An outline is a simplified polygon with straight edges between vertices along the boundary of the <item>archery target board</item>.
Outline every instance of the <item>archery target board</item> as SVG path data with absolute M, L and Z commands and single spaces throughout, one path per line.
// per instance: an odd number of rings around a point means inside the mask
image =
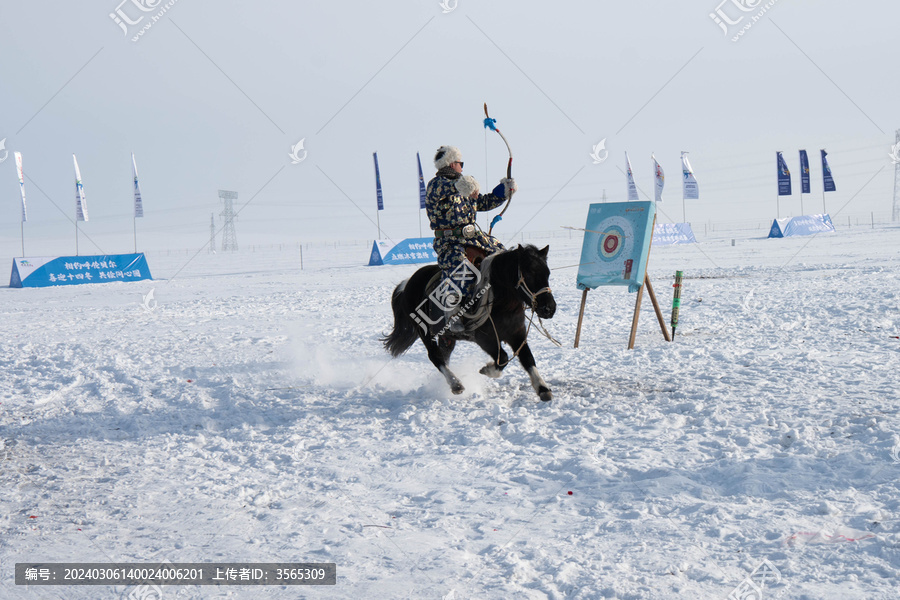
M 631 291 L 636 291 L 644 278 L 649 251 L 655 212 L 655 203 L 650 202 L 593 203 L 589 208 L 585 231 L 579 269 L 576 281 L 578 289 L 592 289 L 600 286 L 627 285 Z

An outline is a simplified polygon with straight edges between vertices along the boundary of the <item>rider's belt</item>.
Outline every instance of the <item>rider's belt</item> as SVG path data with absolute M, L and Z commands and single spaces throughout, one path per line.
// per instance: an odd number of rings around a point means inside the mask
M 457 228 L 441 229 L 434 230 L 435 238 L 457 237 L 461 237 L 467 239 L 473 238 L 477 233 L 477 227 L 473 224 L 468 224 Z

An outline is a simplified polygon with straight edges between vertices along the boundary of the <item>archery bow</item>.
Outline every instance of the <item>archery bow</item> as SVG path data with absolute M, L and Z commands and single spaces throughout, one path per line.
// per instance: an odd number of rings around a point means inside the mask
M 509 159 L 507 167 L 507 178 L 511 179 L 511 169 L 513 158 L 511 149 L 507 140 L 501 131 L 496 126 L 496 119 L 490 118 L 486 103 L 484 103 L 484 110 L 485 116 L 484 123 L 484 127 L 492 130 L 498 133 L 504 142 L 509 152 Z M 497 222 L 501 220 L 503 215 L 508 208 L 512 197 L 510 194 L 504 207 L 501 212 L 492 219 L 488 233 L 490 235 L 493 227 Z

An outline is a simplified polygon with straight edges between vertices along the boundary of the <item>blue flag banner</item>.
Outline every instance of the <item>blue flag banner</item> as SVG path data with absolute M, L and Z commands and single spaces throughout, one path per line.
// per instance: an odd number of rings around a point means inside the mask
M 781 152 L 777 152 L 778 184 L 778 196 L 791 195 L 791 179 L 789 170 Z
M 810 176 L 808 156 L 806 150 L 800 150 L 800 163 L 801 185 L 801 193 L 810 193 Z
M 420 209 L 426 209 L 426 189 L 423 174 L 419 153 L 417 152 L 418 173 L 419 189 L 419 193 Z
M 590 205 L 586 223 L 579 269 L 576 280 L 577 287 L 582 290 L 595 288 L 599 286 L 628 286 L 630 292 L 637 292 L 644 280 L 652 235 L 656 207 L 655 202 L 639 202 L 597 203 Z
M 829 214 L 820 214 L 816 215 L 808 215 L 790 218 L 774 219 L 768 238 L 779 238 L 803 235 L 812 235 L 820 233 L 836 231 L 835 230 Z
M 14 258 L 10 283 L 10 288 L 59 286 L 91 283 L 126 282 L 152 279 L 144 253 L 135 254 L 53 257 Z
M 389 240 L 374 240 L 368 266 L 411 264 L 437 262 L 437 255 L 433 248 L 434 237 L 425 238 L 407 238 L 396 244 Z
M 377 153 L 373 153 L 374 162 L 375 166 L 376 184 L 377 204 L 377 210 L 384 210 L 383 194 L 377 157 Z
M 823 148 L 821 151 L 822 168 L 823 172 L 823 183 L 825 192 L 831 192 L 836 191 L 835 183 L 834 182 L 831 171 L 826 159 L 827 153 Z

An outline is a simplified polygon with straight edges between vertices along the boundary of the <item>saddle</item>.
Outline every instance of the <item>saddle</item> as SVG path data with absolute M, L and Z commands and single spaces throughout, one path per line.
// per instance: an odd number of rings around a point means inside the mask
M 465 246 L 465 251 L 466 257 L 476 268 L 480 269 L 482 263 L 486 256 L 486 252 L 480 248 L 472 246 Z
M 474 304 L 460 314 L 466 332 L 471 332 L 477 329 L 487 321 L 493 300 L 493 294 L 487 281 L 490 262 L 485 251 L 479 248 L 471 246 L 465 246 L 466 259 L 480 271 L 482 277 L 479 283 L 463 300 L 463 306 L 473 300 Z M 440 316 L 440 322 L 435 326 L 438 330 L 432 333 L 438 333 L 443 329 L 445 324 L 443 311 L 435 303 L 430 303 L 429 312 L 435 321 Z M 439 270 L 427 283 L 425 291 L 427 297 L 436 289 L 442 280 L 443 272 Z

